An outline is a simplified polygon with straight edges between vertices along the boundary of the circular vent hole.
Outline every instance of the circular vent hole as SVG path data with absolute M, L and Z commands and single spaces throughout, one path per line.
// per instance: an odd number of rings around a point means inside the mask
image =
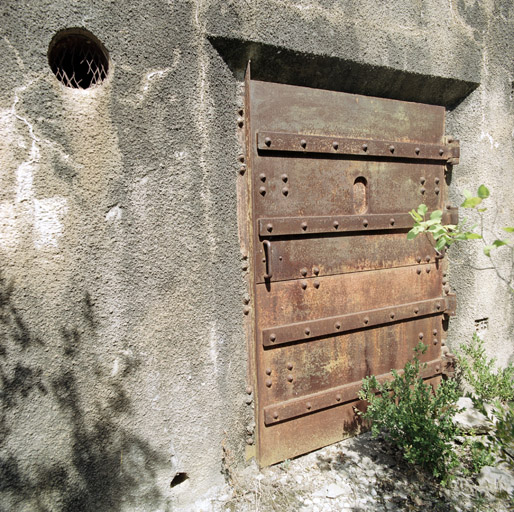
M 53 72 L 60 82 L 68 87 L 81 89 L 85 89 L 100 84 L 107 76 L 109 64 L 108 53 L 102 43 L 91 33 L 83 29 L 69 29 L 60 32 L 54 36 L 49 46 L 48 57 L 49 64 Z

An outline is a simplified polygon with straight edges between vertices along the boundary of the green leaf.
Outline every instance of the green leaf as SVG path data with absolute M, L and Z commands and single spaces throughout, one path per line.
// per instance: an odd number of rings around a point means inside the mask
M 487 208 L 481 208 L 479 209 L 476 210 L 481 213 L 487 211 Z
M 419 233 L 419 231 L 414 231 L 414 228 L 407 233 L 407 239 L 409 240 L 413 240 Z
M 477 194 L 479 198 L 484 199 L 489 197 L 490 195 L 490 193 L 488 189 L 485 185 L 482 184 L 478 189 Z
M 486 256 L 489 257 L 490 257 L 490 251 L 495 247 L 491 245 L 487 245 L 489 246 L 484 247 L 483 251 Z
M 466 239 L 469 240 L 478 239 L 482 239 L 482 236 L 476 233 L 468 232 L 466 234 L 465 232 Z
M 437 239 L 438 238 L 446 233 L 444 227 L 443 227 L 439 225 L 433 225 L 435 226 L 431 226 L 428 231 L 431 232 L 435 239 L 436 238 Z
M 502 229 L 507 232 L 510 233 L 514 232 L 514 227 L 503 227 Z
M 424 217 L 426 214 L 428 210 L 427 206 L 424 204 L 420 204 L 418 207 L 418 213 L 422 216 Z
M 430 216 L 430 220 L 440 220 L 442 217 L 442 211 L 440 210 L 436 210 L 432 212 Z
M 446 245 L 446 239 L 444 238 L 440 238 L 437 242 L 435 248 L 437 249 L 435 250 L 441 251 Z
M 506 241 L 500 240 L 498 239 L 494 241 L 493 244 L 494 247 L 500 247 L 506 245 L 508 245 L 508 242 Z
M 482 201 L 482 199 L 478 197 L 470 197 L 472 198 L 467 198 L 461 205 L 461 207 L 466 208 L 474 208 L 479 205 Z
M 414 210 L 410 210 L 409 213 L 415 222 L 418 222 L 422 220 L 422 217 Z

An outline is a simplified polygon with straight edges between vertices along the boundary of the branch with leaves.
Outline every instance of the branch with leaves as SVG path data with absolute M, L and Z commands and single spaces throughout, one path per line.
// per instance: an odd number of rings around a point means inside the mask
M 470 227 L 466 227 L 466 219 L 456 225 L 442 223 L 443 212 L 439 209 L 432 212 L 427 220 L 428 207 L 424 204 L 420 204 L 417 210 L 412 209 L 409 213 L 414 220 L 414 227 L 408 232 L 407 237 L 410 241 L 423 232 L 432 241 L 435 250 L 440 258 L 444 253 L 444 251 L 454 243 L 458 241 L 477 239 L 483 239 L 482 235 L 474 231 L 477 226 L 476 224 Z M 482 206 L 482 202 L 490 196 L 490 192 L 485 185 L 481 185 L 477 191 L 476 197 L 470 191 L 464 191 L 465 200 L 460 206 L 463 208 L 471 209 L 481 214 L 488 209 Z M 490 257 L 491 250 L 503 246 L 507 246 L 514 247 L 511 241 L 503 239 L 496 239 L 490 244 L 485 245 L 483 250 L 485 255 Z M 514 227 L 503 227 L 502 229 L 508 233 L 514 232 Z

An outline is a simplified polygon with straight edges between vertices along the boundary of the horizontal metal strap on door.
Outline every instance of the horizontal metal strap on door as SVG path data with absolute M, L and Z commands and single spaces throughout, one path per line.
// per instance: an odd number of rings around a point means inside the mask
M 358 138 L 336 137 L 289 133 L 284 132 L 260 131 L 257 135 L 257 146 L 260 151 L 281 151 L 341 155 L 353 155 L 379 157 L 437 160 L 457 164 L 460 154 L 459 141 L 453 140 L 448 144 L 432 144 Z
M 398 213 L 396 214 L 343 215 L 335 216 L 289 217 L 262 218 L 258 219 L 259 236 L 264 237 L 317 233 L 359 232 L 364 231 L 391 230 L 412 228 L 414 222 L 409 213 Z M 444 211 L 442 219 L 442 224 L 458 224 L 458 218 L 457 209 Z
M 455 295 L 449 295 L 444 297 L 415 302 L 336 316 L 267 328 L 262 330 L 262 344 L 266 347 L 273 347 L 295 341 L 312 339 L 317 337 L 343 333 L 349 331 L 367 328 L 430 315 L 446 313 L 455 314 Z
M 268 426 L 318 411 L 324 409 L 353 401 L 358 398 L 358 393 L 362 386 L 362 381 L 357 381 L 298 398 L 292 399 L 272 405 L 264 407 L 264 424 Z M 420 370 L 421 377 L 425 379 L 442 374 L 443 362 L 440 358 L 426 363 L 426 366 Z M 381 384 L 392 379 L 391 373 L 387 373 L 376 377 Z M 401 376 L 404 370 L 397 370 Z

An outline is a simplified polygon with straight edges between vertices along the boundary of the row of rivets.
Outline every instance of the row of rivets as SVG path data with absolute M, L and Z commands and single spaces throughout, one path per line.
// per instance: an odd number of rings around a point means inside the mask
M 265 146 L 270 147 L 272 143 L 271 137 L 266 137 L 264 140 Z M 300 139 L 300 146 L 305 150 L 307 146 L 307 141 L 304 139 Z M 336 140 L 332 144 L 333 149 L 338 151 L 339 144 Z M 367 152 L 368 148 L 368 143 L 363 143 L 361 147 L 364 152 Z M 396 149 L 394 145 L 389 145 L 389 152 L 394 153 Z M 420 154 L 420 148 L 415 146 L 414 152 L 418 155 Z M 439 150 L 439 154 L 441 157 L 444 153 L 444 149 L 440 148 Z M 242 122 L 239 126 L 242 127 Z
M 342 326 L 341 322 L 337 321 L 334 325 L 336 331 L 340 330 Z M 269 338 L 272 343 L 276 341 L 276 333 L 271 333 Z M 305 336 L 311 336 L 311 330 L 308 326 L 304 330 Z M 370 320 L 367 316 L 362 319 L 364 325 L 368 325 Z M 393 321 L 396 316 L 395 312 L 391 312 L 389 315 L 390 320 Z M 441 308 L 441 303 L 436 303 L 435 308 L 438 312 Z M 416 316 L 419 312 L 419 307 L 416 306 L 413 311 Z M 433 336 L 436 337 L 438 333 L 437 328 L 432 331 Z M 420 332 L 418 336 L 421 341 L 424 337 L 424 333 Z M 288 364 L 288 369 L 290 370 L 292 369 L 292 365 Z M 434 339 L 434 344 L 438 344 L 438 340 Z
M 423 185 L 425 184 L 426 180 L 426 178 L 422 176 L 420 179 L 420 184 Z M 436 176 L 434 180 L 436 185 L 440 183 L 440 178 Z
M 429 263 L 431 259 L 429 255 L 427 255 L 425 256 L 425 260 L 428 264 Z M 421 263 L 422 259 L 421 256 L 417 256 L 416 261 L 417 263 Z
M 301 282 L 300 280 L 300 285 L 303 290 L 307 289 L 308 284 L 307 281 L 303 280 Z M 313 286 L 317 289 L 319 289 L 320 285 L 320 282 L 317 278 L 315 281 L 314 279 Z
M 238 160 L 240 163 L 239 173 L 242 175 L 245 173 L 246 169 L 245 159 L 244 155 L 240 154 L 238 157 Z
M 307 222 L 303 221 L 300 226 L 303 231 L 307 231 L 308 226 Z M 274 226 L 270 223 L 266 225 L 267 232 L 272 232 Z M 364 228 L 367 228 L 370 222 L 365 218 L 362 223 Z M 333 223 L 334 230 L 339 228 L 339 223 L 336 219 Z M 260 191 L 261 195 L 265 195 L 266 191 L 265 187 L 260 187 Z M 395 218 L 390 218 L 390 226 L 394 226 L 395 222 Z M 288 195 L 288 189 L 284 188 L 282 192 L 284 195 Z
M 308 274 L 307 268 L 304 267 L 300 270 L 300 274 L 304 277 Z M 320 271 L 319 267 L 313 267 L 312 272 L 316 275 L 318 275 Z
M 339 393 L 335 395 L 335 402 L 340 402 L 342 399 L 341 393 L 340 395 Z M 305 405 L 306 410 L 309 411 L 312 409 L 312 404 L 311 402 L 307 402 Z M 278 411 L 274 411 L 273 414 L 273 418 L 278 421 L 279 415 Z M 436 368 L 436 371 L 438 371 L 438 368 Z

